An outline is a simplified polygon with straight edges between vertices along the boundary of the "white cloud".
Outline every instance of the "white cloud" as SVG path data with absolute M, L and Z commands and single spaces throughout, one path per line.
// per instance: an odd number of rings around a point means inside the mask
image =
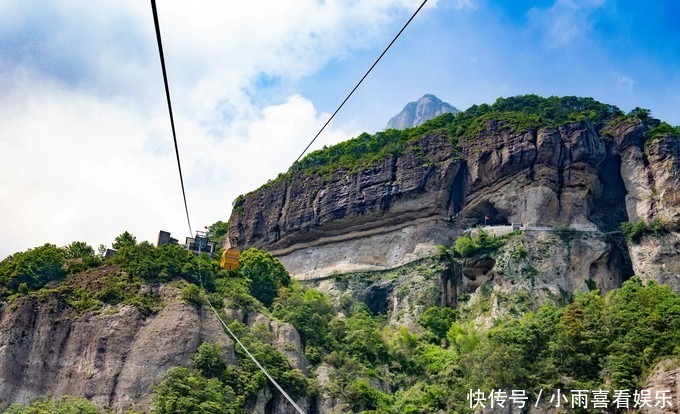
M 473 10 L 477 8 L 477 4 L 476 4 L 475 0 L 455 0 L 455 2 L 454 7 L 458 10 L 470 9 Z
M 10 101 L 0 105 L 0 122 L 4 127 L 0 142 L 0 205 L 3 211 L 3 231 L 6 236 L 0 239 L 0 250 L 3 255 L 45 242 L 65 244 L 75 240 L 85 240 L 92 244 L 109 243 L 123 230 L 129 230 L 143 239 L 153 240 L 159 228 L 168 228 L 178 235 L 187 234 L 178 177 L 165 108 L 161 106 L 153 109 L 150 118 L 118 104 L 107 102 L 96 96 L 72 91 L 50 82 L 41 81 L 29 73 L 23 73 Z M 188 200 L 194 228 L 227 218 L 231 201 L 240 193 L 250 191 L 287 168 L 300 150 L 300 137 L 310 138 L 329 115 L 316 112 L 311 102 L 299 96 L 292 96 L 286 102 L 264 108 L 256 118 L 240 117 L 221 142 L 215 142 L 200 125 L 186 117 L 178 117 L 177 124 Z M 331 130 L 324 140 L 336 142 L 349 136 L 348 132 Z M 41 95 L 29 97 L 35 90 L 42 90 Z M 22 102 L 21 109 L 11 104 L 18 101 Z
M 0 187 L 1 220 L 0 257 L 47 242 L 63 245 L 77 239 L 93 244 L 109 243 L 124 229 L 153 242 L 159 229 L 166 228 L 181 238 L 187 231 L 149 4 L 130 0 L 99 3 L 71 0 L 52 2 L 48 13 L 39 2 L 24 2 L 21 7 L 0 0 L 0 10 L 13 10 L 0 17 L 0 38 L 14 39 L 19 31 L 29 35 L 0 59 Z M 160 2 L 158 6 L 188 201 L 194 229 L 228 217 L 233 199 L 285 171 L 330 115 L 318 113 L 311 101 L 295 93 L 295 81 L 317 71 L 332 59 L 340 59 L 355 50 L 384 43 L 394 27 L 420 3 L 412 0 L 384 0 L 330 1 L 298 0 L 267 2 L 171 1 Z M 276 99 L 261 99 L 257 81 L 262 75 L 279 79 L 285 86 Z M 357 133 L 330 127 L 317 146 L 337 142 Z
M 629 93 L 633 92 L 634 81 L 631 77 L 618 73 L 613 73 L 616 80 L 617 87 L 618 89 Z
M 529 15 L 535 30 L 539 31 L 543 37 L 545 46 L 549 49 L 565 46 L 585 36 L 591 30 L 593 23 L 590 16 L 593 11 L 604 5 L 605 0 L 556 0 L 554 4 L 548 9 L 543 9 L 535 8 L 529 11 Z

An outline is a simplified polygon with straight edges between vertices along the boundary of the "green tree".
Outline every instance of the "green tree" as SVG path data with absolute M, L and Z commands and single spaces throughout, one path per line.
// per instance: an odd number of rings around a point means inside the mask
M 97 256 L 101 259 L 103 259 L 106 253 L 107 249 L 106 245 L 102 244 L 101 243 L 98 247 L 97 252 Z
M 644 121 L 649 119 L 651 115 L 651 110 L 639 107 L 637 107 L 632 110 L 631 110 L 629 114 L 636 117 L 641 120 Z
M 114 242 L 112 245 L 113 249 L 118 250 L 122 248 L 136 245 L 137 243 L 136 237 L 127 231 L 124 231 L 123 233 L 116 237 Z
M 209 226 L 209 230 L 212 234 L 211 241 L 216 242 L 218 246 L 222 244 L 227 236 L 229 226 L 229 222 L 218 221 Z
M 419 323 L 434 334 L 440 340 L 445 338 L 453 322 L 455 322 L 457 318 L 457 311 L 447 307 L 442 308 L 438 307 L 430 307 L 422 313 L 419 319 Z
M 65 247 L 65 252 L 64 257 L 67 259 L 88 258 L 94 258 L 95 254 L 94 249 L 85 242 L 75 241 Z
M 471 257 L 475 255 L 479 251 L 480 247 L 471 237 L 467 236 L 462 236 L 455 240 L 454 250 L 459 256 L 464 257 Z
M 199 305 L 203 303 L 202 295 L 201 294 L 201 289 L 197 285 L 193 284 L 189 284 L 183 288 L 181 292 L 181 299 L 190 304 Z
M 64 256 L 66 260 L 65 267 L 69 273 L 76 273 L 99 264 L 99 260 L 95 254 L 94 249 L 85 242 L 75 241 L 64 247 Z
M 279 260 L 273 257 L 270 253 L 254 248 L 250 248 L 241 253 L 239 263 L 238 272 L 244 277 L 252 281 L 250 288 L 252 296 L 256 298 L 266 306 L 271 306 L 277 294 L 279 288 L 284 287 L 289 285 L 291 278 Z
M 9 407 L 5 412 L 7 414 L 92 414 L 100 414 L 104 412 L 82 397 L 64 396 L 62 397 L 53 399 L 45 398 L 41 398 L 26 406 L 19 404 L 15 404 Z
M 377 321 L 370 314 L 364 306 L 358 306 L 349 317 L 346 318 L 343 324 L 340 340 L 342 348 L 350 355 L 361 361 L 371 364 L 377 364 L 382 363 L 386 360 L 387 354 L 387 347 L 379 331 Z
M 300 334 L 303 344 L 306 348 L 310 346 L 326 349 L 332 347 L 329 331 L 329 323 L 335 315 L 334 311 L 327 296 L 317 290 L 305 288 L 297 284 L 293 284 L 290 288 L 281 290 L 273 306 L 273 315 L 292 324 Z
M 235 406 L 229 402 L 234 400 L 234 391 L 229 387 L 224 385 L 216 378 L 205 378 L 197 372 L 193 372 L 183 367 L 177 367 L 170 370 L 155 391 L 153 407 L 156 414 L 200 413 L 207 414 L 233 414 L 237 413 Z
M 46 244 L 42 246 L 22 252 L 15 253 L 4 260 L 0 263 L 0 287 L 7 293 L 12 293 L 16 292 L 20 285 L 24 284 L 30 290 L 34 290 L 43 286 L 49 282 L 59 280 L 67 274 L 63 268 L 65 257 L 64 249 L 58 247 L 52 244 Z
M 226 363 L 223 357 L 223 350 L 221 344 L 215 343 L 203 342 L 198 348 L 192 359 L 192 366 L 197 370 L 206 378 L 219 378 L 226 368 Z

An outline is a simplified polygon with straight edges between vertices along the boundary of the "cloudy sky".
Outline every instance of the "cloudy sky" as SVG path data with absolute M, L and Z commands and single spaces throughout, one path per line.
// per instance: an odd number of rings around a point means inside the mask
M 108 245 L 126 229 L 142 240 L 155 241 L 159 229 L 167 229 L 180 239 L 188 235 L 149 2 L 137 0 L 84 0 L 20 1 L 0 0 L 0 257 L 48 242 L 63 245 L 76 240 Z M 194 230 L 229 217 L 233 199 L 285 171 L 417 6 L 421 0 L 255 0 L 246 2 L 206 0 L 158 0 L 158 7 L 190 213 Z M 637 106 L 651 109 L 653 115 L 674 125 L 680 124 L 680 1 L 591 0 L 431 0 L 318 141 L 317 147 L 345 140 L 363 131 L 376 132 L 407 103 L 429 92 L 463 110 L 475 103 L 493 102 L 497 97 L 523 94 L 591 96 L 627 111 Z

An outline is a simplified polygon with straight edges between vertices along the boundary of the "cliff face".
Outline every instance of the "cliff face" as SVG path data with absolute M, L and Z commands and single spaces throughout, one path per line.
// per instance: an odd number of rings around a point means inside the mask
M 180 301 L 178 289 L 166 286 L 159 292 L 168 303 L 159 313 L 147 318 L 132 306 L 113 307 L 99 314 L 88 313 L 80 315 L 52 298 L 43 301 L 33 296 L 21 297 L 2 309 L 0 324 L 0 403 L 26 402 L 39 395 L 82 395 L 98 405 L 112 408 L 119 411 L 138 403 L 146 405 L 154 385 L 160 382 L 167 370 L 175 366 L 189 366 L 191 356 L 203 341 L 220 342 L 228 352 L 224 356 L 230 361 L 234 360 L 232 343 L 215 317 Z
M 668 231 L 660 237 L 644 237 L 639 244 L 630 245 L 630 255 L 635 273 L 645 280 L 655 280 L 669 285 L 676 291 L 680 291 L 680 234 L 678 233 L 680 221 L 680 140 L 674 137 L 666 136 L 644 143 L 643 129 L 639 125 L 625 123 L 612 128 L 612 132 L 622 138 L 618 140 L 622 162 L 621 175 L 627 191 L 625 202 L 627 213 L 631 221 L 640 220 L 650 221 L 657 219 L 664 223 Z
M 169 369 L 178 366 L 190 367 L 192 356 L 202 342 L 221 343 L 225 362 L 232 364 L 237 363 L 233 341 L 209 308 L 186 304 L 180 298 L 180 289 L 170 285 L 144 286 L 155 291 L 165 304 L 159 312 L 147 316 L 131 305 L 107 306 L 98 313 L 88 312 L 80 314 L 50 295 L 19 297 L 9 304 L 0 303 L 0 410 L 14 403 L 26 403 L 40 396 L 76 395 L 85 397 L 95 404 L 121 413 L 130 407 L 144 412 L 148 410 L 154 386 L 159 384 Z M 273 321 L 258 312 L 228 311 L 231 320 L 237 320 L 251 328 L 259 324 L 269 333 L 270 343 L 289 359 L 293 366 L 308 375 L 308 368 L 299 334 L 291 324 Z M 279 394 L 273 394 L 265 389 L 251 408 L 253 412 L 268 413 L 293 413 L 294 409 L 284 402 Z M 309 411 L 313 403 L 302 397 L 298 404 Z M 102 276 L 100 271 L 80 276 L 84 278 Z
M 260 246 L 278 256 L 290 272 L 299 278 L 315 278 L 337 273 L 394 268 L 434 253 L 436 244 L 449 245 L 467 228 L 486 222 L 491 225 L 518 224 L 525 226 L 567 227 L 579 231 L 615 234 L 621 222 L 660 219 L 670 231 L 664 240 L 647 236 L 629 252 L 621 238 L 585 255 L 570 255 L 570 261 L 575 263 L 593 255 L 593 262 L 574 265 L 569 268 L 588 268 L 598 260 L 620 260 L 623 271 L 631 266 L 636 273 L 667 282 L 677 289 L 678 261 L 675 248 L 675 227 L 678 220 L 677 186 L 680 149 L 678 139 L 669 135 L 645 142 L 644 133 L 659 123 L 627 117 L 598 131 L 587 121 L 517 132 L 501 121 L 488 120 L 477 134 L 454 145 L 445 134 L 436 132 L 424 135 L 400 155 L 387 158 L 369 168 L 334 171 L 330 177 L 300 173 L 246 195 L 241 211 L 233 211 L 230 221 L 230 235 L 237 236 L 240 247 Z M 623 276 L 611 274 L 612 281 Z
M 299 276 L 329 274 L 334 271 L 378 270 L 402 265 L 432 251 L 432 244 L 422 245 L 423 241 L 437 240 L 443 243 L 455 234 L 444 224 L 461 209 L 459 197 L 464 178 L 461 161 L 452 157 L 454 147 L 443 134 L 426 135 L 400 157 L 391 157 L 370 168 L 349 173 L 343 170 L 335 171 L 328 177 L 299 175 L 290 180 L 278 180 L 266 189 L 245 197 L 242 215 L 237 210 L 231 218 L 230 237 L 237 236 L 240 246 L 263 246 L 281 259 L 288 271 Z

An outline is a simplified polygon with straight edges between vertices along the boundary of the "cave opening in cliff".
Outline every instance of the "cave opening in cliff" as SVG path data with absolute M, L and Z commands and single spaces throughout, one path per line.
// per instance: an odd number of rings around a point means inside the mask
M 447 208 L 451 213 L 455 214 L 461 211 L 464 205 L 465 201 L 465 190 L 464 188 L 466 172 L 465 174 L 465 168 L 461 168 L 454 178 L 449 194 L 449 198 Z
M 598 226 L 601 231 L 609 233 L 608 240 L 611 250 L 607 267 L 612 270 L 617 280 L 611 281 L 616 284 L 620 284 L 630 278 L 634 272 L 625 239 L 618 231 L 622 222 L 628 222 L 628 217 L 625 203 L 627 192 L 621 173 L 621 156 L 614 153 L 613 148 L 609 147 L 607 155 L 598 168 L 598 177 L 602 186 L 600 197 L 594 200 L 589 219 Z
M 598 177 L 602 186 L 602 191 L 600 197 L 594 200 L 590 219 L 594 223 L 604 232 L 609 232 L 618 230 L 622 222 L 628 221 L 625 199 L 627 192 L 621 174 L 621 157 L 617 154 L 609 154 L 600 165 L 598 171 Z
M 510 224 L 506 215 L 502 213 L 493 206 L 490 202 L 486 201 L 477 209 L 471 214 L 471 217 L 475 217 L 476 221 L 475 225 L 500 226 L 505 226 Z

